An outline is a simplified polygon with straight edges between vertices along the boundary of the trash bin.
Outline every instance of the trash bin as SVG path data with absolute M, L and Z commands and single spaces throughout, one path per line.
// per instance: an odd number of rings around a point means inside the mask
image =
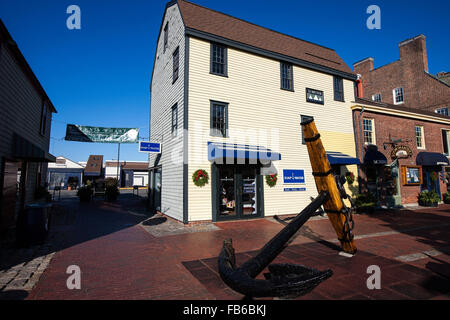
M 19 214 L 17 222 L 16 235 L 17 244 L 22 247 L 44 243 L 48 235 L 51 217 L 51 210 L 52 205 L 47 203 L 36 203 L 27 205 L 25 207 Z

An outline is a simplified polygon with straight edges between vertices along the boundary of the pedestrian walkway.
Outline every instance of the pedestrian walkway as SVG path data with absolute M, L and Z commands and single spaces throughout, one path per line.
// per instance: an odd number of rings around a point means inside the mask
M 244 298 L 224 285 L 217 273 L 217 258 L 224 239 L 232 238 L 239 264 L 251 257 L 284 226 L 272 218 L 216 223 L 212 230 L 171 234 L 153 234 L 145 230 L 149 225 L 153 227 L 163 226 L 165 222 L 150 224 L 152 217 L 145 213 L 144 202 L 131 197 L 113 203 L 98 201 L 88 204 L 73 203 L 77 211 L 77 217 L 73 226 L 67 230 L 65 243 L 57 250 L 38 283 L 28 295 L 27 299 L 237 299 Z M 450 282 L 450 259 L 447 249 L 450 245 L 450 205 L 442 205 L 438 208 L 418 210 L 383 211 L 370 215 L 355 215 L 355 230 L 358 252 L 352 259 L 339 255 L 334 230 L 327 219 L 317 219 L 307 222 L 275 262 L 290 262 L 320 269 L 332 269 L 333 276 L 318 286 L 314 291 L 299 299 L 449 299 Z M 369 276 L 366 269 L 370 265 L 378 265 L 381 269 L 381 290 L 369 290 L 366 283 Z M 67 267 L 77 265 L 81 270 L 81 289 L 69 290 L 66 285 L 68 276 Z M 403 259 L 407 255 L 416 255 L 416 259 Z M 437 251 L 432 255 L 425 255 L 433 250 Z M 190 228 L 180 224 L 178 228 Z

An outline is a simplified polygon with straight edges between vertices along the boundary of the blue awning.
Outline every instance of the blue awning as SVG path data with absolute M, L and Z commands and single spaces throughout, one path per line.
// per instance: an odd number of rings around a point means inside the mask
M 357 158 L 352 157 L 348 155 L 338 152 L 331 151 L 327 151 L 326 154 L 331 165 L 351 165 L 356 164 L 356 165 L 360 164 L 360 160 Z
M 281 160 L 281 154 L 273 151 L 264 147 L 239 144 L 222 143 L 218 143 L 208 142 L 208 160 L 213 161 L 226 158 L 233 159 L 246 159 L 253 160 L 272 161 Z
M 432 152 L 419 152 L 417 156 L 416 161 L 417 165 L 428 166 L 439 166 L 443 165 L 445 166 L 449 165 L 449 161 L 447 157 L 444 155 L 440 153 Z
M 380 151 L 376 150 L 369 150 L 365 153 L 364 160 L 364 164 L 367 165 L 384 165 L 388 163 L 387 159 Z

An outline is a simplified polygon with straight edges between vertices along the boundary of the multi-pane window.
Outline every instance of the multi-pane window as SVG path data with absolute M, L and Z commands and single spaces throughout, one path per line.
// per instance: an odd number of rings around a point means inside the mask
M 435 112 L 442 115 L 449 116 L 449 111 L 448 107 L 444 107 L 446 108 L 440 108 L 435 110 Z
M 401 88 L 395 88 L 393 91 L 393 96 L 394 104 L 399 104 L 404 102 L 404 95 L 403 88 L 399 87 Z
M 381 94 L 379 93 L 372 95 L 372 100 L 376 102 L 381 102 L 382 98 Z
M 335 76 L 333 77 L 334 89 L 334 100 L 339 101 L 344 101 L 344 95 L 343 82 L 343 78 L 341 77 Z
M 179 48 L 178 46 L 173 54 L 173 83 L 178 79 L 179 71 Z
M 177 135 L 178 123 L 178 111 L 177 104 L 175 104 L 172 108 L 172 115 L 171 132 L 173 136 L 175 136 Z
M 43 135 L 47 134 L 46 133 L 47 122 L 48 114 L 48 107 L 46 103 L 44 102 L 42 105 L 41 116 L 40 129 L 40 133 Z
M 302 123 L 308 120 L 313 119 L 313 117 L 305 115 L 301 115 L 301 121 Z M 304 135 L 303 130 L 301 130 L 302 132 L 302 144 L 305 145 L 306 143 L 304 139 Z
M 418 148 L 422 149 L 425 148 L 424 133 L 424 131 L 423 126 L 415 126 L 415 132 L 417 147 Z
M 363 119 L 363 125 L 364 143 L 367 144 L 374 144 L 374 120 L 372 119 Z
M 448 157 L 450 154 L 450 130 L 442 130 L 442 135 L 443 147 L 444 155 L 445 153 Z
M 216 136 L 227 137 L 227 130 L 228 126 L 227 122 L 228 114 L 228 104 L 226 103 L 211 101 L 211 112 L 210 133 L 212 136 Z
M 168 22 L 167 22 L 164 29 L 164 41 L 163 52 L 165 53 L 166 50 L 168 46 L 168 30 L 169 32 L 168 27 L 169 27 Z
M 288 90 L 293 90 L 293 68 L 292 64 L 281 62 L 281 89 Z
M 227 48 L 224 46 L 218 44 L 212 43 L 211 46 L 211 60 L 210 73 L 218 75 L 227 76 Z

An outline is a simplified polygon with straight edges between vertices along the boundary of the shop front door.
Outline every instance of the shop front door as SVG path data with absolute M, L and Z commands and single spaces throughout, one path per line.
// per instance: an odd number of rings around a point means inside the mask
M 245 219 L 261 217 L 263 213 L 262 178 L 259 174 L 259 170 L 257 166 L 238 165 L 218 165 L 212 170 L 216 173 L 216 178 L 213 182 L 216 194 L 213 198 L 214 203 L 213 208 L 215 211 L 215 220 Z
M 438 165 L 437 167 L 433 166 L 423 166 L 422 168 L 423 182 L 421 189 L 422 191 L 427 190 L 436 192 L 441 198 L 441 194 L 439 180 L 439 173 L 442 169 Z

